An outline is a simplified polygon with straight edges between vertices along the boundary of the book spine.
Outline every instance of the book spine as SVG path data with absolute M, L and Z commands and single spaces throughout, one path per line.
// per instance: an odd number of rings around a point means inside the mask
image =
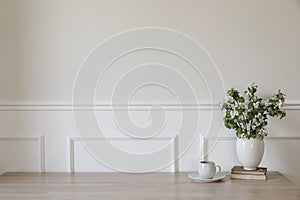
M 240 174 L 231 174 L 231 178 L 234 179 L 240 179 L 255 180 L 266 180 L 267 178 L 267 176 L 265 175 L 256 175 Z
M 234 170 L 230 173 L 235 174 L 239 174 L 254 175 L 266 175 L 266 172 L 259 172 L 255 171 L 257 172 L 253 171 L 236 171 Z

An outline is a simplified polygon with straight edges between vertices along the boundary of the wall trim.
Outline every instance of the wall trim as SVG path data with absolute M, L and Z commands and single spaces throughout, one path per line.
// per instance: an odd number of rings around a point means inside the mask
M 200 159 L 204 159 L 205 160 L 208 158 L 210 151 L 208 151 L 207 141 L 216 141 L 214 145 L 213 146 L 215 146 L 216 145 L 218 141 L 235 141 L 236 139 L 236 137 L 226 137 L 222 136 L 218 137 L 204 137 L 200 135 L 200 144 L 199 155 Z M 264 138 L 267 141 L 291 141 L 300 140 L 300 136 L 268 136 Z M 211 148 L 213 149 L 215 147 Z
M 117 137 L 97 138 L 87 138 L 71 137 L 70 139 L 69 137 L 69 141 L 70 161 L 70 173 L 76 173 L 75 160 L 75 142 L 90 141 L 104 141 L 108 140 L 121 141 L 149 141 L 149 139 L 141 139 L 127 138 Z M 171 137 L 155 138 L 151 138 L 151 140 L 158 141 L 164 140 L 168 140 L 173 139 L 173 148 L 174 146 L 173 153 L 173 157 L 175 158 L 173 167 L 174 165 L 173 171 L 175 172 L 179 172 L 179 162 L 178 158 L 179 146 L 179 142 L 177 134 L 175 137 Z
M 31 141 L 35 141 L 39 143 L 40 155 L 40 172 L 45 172 L 45 142 L 44 135 L 39 136 L 41 137 L 20 137 L 18 136 L 14 137 L 8 136 L 10 137 L 0 137 L 0 141 L 12 142 L 19 141 L 24 142 Z
M 96 103 L 95 105 L 81 104 L 75 105 L 74 107 L 72 103 L 43 103 L 29 102 L 31 103 L 25 102 L 0 102 L 0 111 L 71 111 L 75 110 L 84 111 L 92 110 L 99 111 L 122 110 L 148 110 L 152 108 L 154 110 L 159 110 L 162 108 L 155 107 L 151 104 L 103 104 Z M 184 104 L 162 103 L 161 106 L 166 110 L 175 110 L 173 111 L 180 110 L 219 110 L 219 107 L 217 103 L 203 102 L 196 104 Z M 292 101 L 285 103 L 284 110 L 300 110 L 300 102 Z M 154 105 L 159 105 L 159 103 L 154 103 Z
M 268 136 L 264 138 L 266 139 L 264 140 L 268 140 L 266 141 L 271 140 L 300 140 L 300 136 Z M 205 141 L 206 140 L 236 140 L 236 137 L 226 137 L 220 136 L 222 137 L 203 137 Z
M 40 139 L 40 158 L 41 172 L 45 172 L 46 171 L 45 167 L 46 169 L 46 152 L 45 139 L 44 135 L 41 135 L 39 139 Z
M 0 111 L 75 111 L 109 111 L 114 110 L 121 111 L 132 110 L 141 111 L 145 110 L 148 111 L 149 109 L 156 110 L 161 110 L 161 107 L 166 110 L 176 110 L 174 111 L 181 110 L 218 110 L 218 104 L 207 104 L 205 103 L 203 104 L 161 104 L 160 107 L 154 106 L 151 104 L 113 104 L 115 105 L 107 104 L 100 104 L 90 105 L 82 104 L 78 105 L 66 104 L 0 104 Z M 158 105 L 157 103 L 153 105 Z

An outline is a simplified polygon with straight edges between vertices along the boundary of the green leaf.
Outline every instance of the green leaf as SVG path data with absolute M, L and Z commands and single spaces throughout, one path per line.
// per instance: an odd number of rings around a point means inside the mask
M 264 100 L 260 97 L 256 95 L 257 90 L 258 86 L 253 83 L 248 86 L 248 87 L 245 93 L 246 98 L 240 95 L 239 91 L 233 88 L 229 89 L 227 92 L 227 94 L 230 98 L 220 104 L 221 110 L 225 110 L 224 122 L 224 126 L 229 129 L 234 129 L 237 137 L 242 138 L 253 138 L 266 136 L 265 127 L 268 123 L 268 116 L 277 117 L 281 119 L 286 116 L 286 112 L 281 108 L 285 100 L 285 95 L 280 90 L 276 93 L 270 98 L 266 100 Z M 234 115 L 231 114 L 234 110 Z M 248 129 L 246 127 L 250 127 L 250 130 Z M 251 128 L 254 127 L 254 129 Z
M 245 101 L 244 97 L 239 97 L 239 101 L 240 103 L 244 103 Z

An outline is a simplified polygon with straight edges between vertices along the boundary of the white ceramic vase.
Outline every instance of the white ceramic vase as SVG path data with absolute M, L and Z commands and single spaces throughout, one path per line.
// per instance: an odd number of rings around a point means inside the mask
M 261 161 L 264 153 L 264 140 L 260 138 L 250 139 L 244 139 L 238 138 L 236 142 L 236 151 L 238 159 L 243 166 L 244 170 L 254 170 L 257 168 Z

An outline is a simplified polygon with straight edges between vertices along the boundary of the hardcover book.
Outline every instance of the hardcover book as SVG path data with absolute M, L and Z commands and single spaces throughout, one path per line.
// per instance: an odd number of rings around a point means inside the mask
M 242 174 L 257 175 L 266 175 L 267 171 L 267 168 L 261 167 L 259 167 L 255 170 L 244 170 L 242 166 L 234 166 L 231 171 L 232 174 Z
M 266 180 L 267 178 L 267 168 L 260 167 L 255 170 L 244 170 L 242 166 L 234 166 L 231 171 L 231 178 L 234 179 L 239 179 L 262 180 Z
M 267 180 L 267 176 L 265 175 L 258 175 L 242 174 L 231 174 L 231 178 L 234 179 L 240 179 L 255 180 Z

